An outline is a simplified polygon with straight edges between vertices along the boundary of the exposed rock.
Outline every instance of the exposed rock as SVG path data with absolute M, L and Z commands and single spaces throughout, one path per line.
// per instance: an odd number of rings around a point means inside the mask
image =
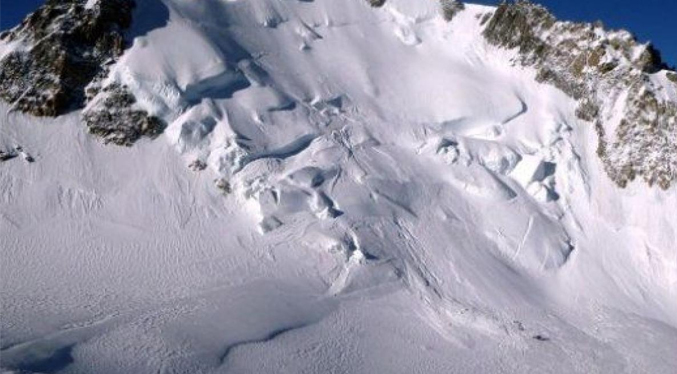
M 663 87 L 656 87 L 649 76 L 667 69 L 658 52 L 650 45 L 642 45 L 627 31 L 606 31 L 601 23 L 575 23 L 559 21 L 543 7 L 524 0 L 513 3 L 502 3 L 487 23 L 483 34 L 491 44 L 518 51 L 517 63 L 537 69 L 537 81 L 553 85 L 578 101 L 577 116 L 583 120 L 594 123 L 600 139 L 598 153 L 609 176 L 622 188 L 639 175 L 650 185 L 656 184 L 667 189 L 677 177 L 677 149 L 674 145 L 677 138 L 677 120 L 674 102 L 661 93 Z M 624 108 L 621 121 L 615 114 L 618 108 Z M 606 133 L 605 127 L 615 128 L 613 133 Z M 668 72 L 668 77 L 677 75 L 673 72 Z
M 626 110 L 626 117 L 621 122 L 616 132 L 616 139 L 601 151 L 603 160 L 606 160 L 605 167 L 610 176 L 621 185 L 625 186 L 639 176 L 650 185 L 656 184 L 664 189 L 668 189 L 677 175 L 677 125 L 677 103 L 659 100 L 653 90 L 649 89 L 641 82 L 636 82 L 629 94 L 629 104 Z
M 82 119 L 88 128 L 89 132 L 102 138 L 105 143 L 111 142 L 118 145 L 130 146 L 139 139 L 144 136 L 153 138 L 161 134 L 165 126 L 164 122 L 157 117 L 149 115 L 146 111 L 135 108 L 136 98 L 124 87 L 116 84 L 112 84 L 102 89 L 82 113 Z
M 6 151 L 0 150 L 0 162 L 8 161 L 9 160 L 17 157 L 18 156 L 16 152 L 10 151 Z
M 367 0 L 368 3 L 373 7 L 382 7 L 386 2 L 386 0 Z
M 448 22 L 452 20 L 457 14 L 465 9 L 465 5 L 461 1 L 455 0 L 440 0 L 442 9 L 443 18 Z
M 556 20 L 544 7 L 529 3 L 525 1 L 519 1 L 514 4 L 504 3 L 499 6 L 485 29 L 484 34 L 487 40 L 493 44 L 509 48 L 519 48 L 521 53 L 525 55 L 534 52 L 538 55 L 542 55 L 542 50 L 548 46 L 538 38 L 539 34 L 550 29 L 555 24 Z
M 227 195 L 231 193 L 232 192 L 232 188 L 230 182 L 224 178 L 220 178 L 216 180 L 215 181 L 215 186 L 221 191 L 223 195 Z
M 123 54 L 125 47 L 123 31 L 131 25 L 134 0 L 99 0 L 92 3 L 85 0 L 48 0 L 46 4 L 30 15 L 17 27 L 2 34 L 2 41 L 19 47 L 0 60 L 0 97 L 12 104 L 14 109 L 37 116 L 56 116 L 86 107 L 82 114 L 82 119 L 90 133 L 100 136 L 106 142 L 129 146 L 143 136 L 156 137 L 164 128 L 164 122 L 139 108 L 133 95 L 127 88 L 114 84 L 102 88 L 102 83 L 109 73 L 109 67 Z
M 85 0 L 48 0 L 46 4 L 30 15 L 17 27 L 2 35 L 3 42 L 14 42 L 18 47 L 0 61 L 0 97 L 12 104 L 15 109 L 38 116 L 56 116 L 84 106 L 85 101 L 84 88 L 106 69 L 105 64 L 120 56 L 125 48 L 122 30 L 130 26 L 134 0 L 100 0 L 90 9 L 85 8 Z
M 197 172 L 198 171 L 202 171 L 206 169 L 208 165 L 203 161 L 199 159 L 196 159 L 188 165 L 189 169 L 190 169 Z
M 598 105 L 595 101 L 588 99 L 583 99 L 578 106 L 576 110 L 576 114 L 578 118 L 582 119 L 585 121 L 592 122 L 596 121 L 599 114 L 600 109 Z
M 652 74 L 660 71 L 664 69 L 668 69 L 667 65 L 663 62 L 659 51 L 654 48 L 652 44 L 648 44 L 639 56 L 633 61 L 636 67 L 643 72 Z
M 35 160 L 33 156 L 25 150 L 24 149 L 22 146 L 16 146 L 15 149 L 18 155 L 20 155 L 24 160 L 25 161 L 29 163 L 33 163 Z
M 667 76 L 668 80 L 673 81 L 671 82 L 677 83 L 677 73 L 672 72 L 668 72 L 666 76 Z
M 90 133 L 100 136 L 106 142 L 129 146 L 143 136 L 154 137 L 161 133 L 165 123 L 138 107 L 135 97 L 127 88 L 114 84 L 102 88 L 102 82 L 109 72 L 109 66 L 121 56 L 125 48 L 123 31 L 131 25 L 134 0 L 99 0 L 87 6 L 87 0 L 48 0 L 46 4 L 30 15 L 18 26 L 2 35 L 2 41 L 19 46 L 0 61 L 0 97 L 12 104 L 14 109 L 37 116 L 55 116 L 86 107 L 82 114 L 82 119 Z

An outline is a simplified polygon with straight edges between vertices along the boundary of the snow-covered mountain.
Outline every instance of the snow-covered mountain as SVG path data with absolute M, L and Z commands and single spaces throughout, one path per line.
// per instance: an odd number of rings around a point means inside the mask
M 677 78 L 651 46 L 638 43 L 628 32 L 605 30 L 602 25 L 559 22 L 542 7 L 523 1 L 491 7 L 434 0 L 136 0 L 48 0 L 46 5 L 0 37 L 0 138 L 1 368 L 13 373 L 674 373 L 677 368 Z

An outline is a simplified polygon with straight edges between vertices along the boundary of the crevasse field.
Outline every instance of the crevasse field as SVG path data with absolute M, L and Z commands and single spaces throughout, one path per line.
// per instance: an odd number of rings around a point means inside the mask
M 129 86 L 143 108 L 167 121 L 168 127 L 159 139 L 143 140 L 129 148 L 102 144 L 80 124 L 78 112 L 52 119 L 35 119 L 0 106 L 0 146 L 20 145 L 36 159 L 30 164 L 19 158 L 0 164 L 1 368 L 14 373 L 673 373 L 677 370 L 677 188 L 664 191 L 638 182 L 620 190 L 605 174 L 596 153 L 597 137 L 593 125 L 575 118 L 576 103 L 553 87 L 536 83 L 535 72 L 510 63 L 514 52 L 493 48 L 482 38 L 480 19 L 491 8 L 469 5 L 449 23 L 442 19 L 437 1 L 390 0 L 383 8 L 372 8 L 363 0 L 139 0 L 132 32 L 133 44 L 107 78 Z M 186 166 L 199 158 L 209 168 L 195 172 Z M 231 186 L 228 194 L 214 185 L 220 177 Z

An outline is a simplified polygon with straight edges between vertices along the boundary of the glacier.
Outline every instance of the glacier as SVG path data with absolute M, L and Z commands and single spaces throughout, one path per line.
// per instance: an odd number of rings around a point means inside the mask
M 101 86 L 123 87 L 135 96 L 134 107 L 166 122 L 164 132 L 155 139 L 141 138 L 128 148 L 105 144 L 80 123 L 81 114 L 101 109 L 101 98 L 55 118 L 35 118 L 0 102 L 0 150 L 20 146 L 35 162 L 16 157 L 0 163 L 1 338 L 0 365 L 7 373 L 520 373 L 675 373 L 677 359 L 677 191 L 635 182 L 621 188 L 608 176 L 597 152 L 599 135 L 593 123 L 577 117 L 578 101 L 554 86 L 538 82 L 536 69 L 515 62 L 519 51 L 490 44 L 482 34 L 493 7 L 469 4 L 448 21 L 436 0 L 389 0 L 377 8 L 362 0 L 138 0 L 130 30 L 131 44 L 109 70 Z M 677 96 L 664 71 L 652 75 L 673 103 Z M 16 45 L 0 46 L 1 57 Z

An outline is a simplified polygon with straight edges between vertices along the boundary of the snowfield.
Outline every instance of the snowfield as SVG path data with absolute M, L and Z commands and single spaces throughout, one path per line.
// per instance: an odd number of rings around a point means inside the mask
M 576 102 L 555 88 L 535 82 L 535 72 L 510 63 L 515 52 L 498 49 L 483 40 L 481 18 L 494 9 L 470 4 L 450 22 L 443 20 L 437 0 L 390 0 L 381 8 L 371 8 L 365 0 L 139 0 L 132 29 L 133 42 L 105 81 L 127 85 L 137 98 L 139 107 L 165 120 L 169 126 L 157 140 L 143 139 L 130 148 L 102 144 L 79 123 L 79 112 L 44 120 L 20 114 L 0 103 L 0 151 L 20 145 L 35 162 L 19 157 L 0 163 L 1 346 L 0 367 L 11 373 L 676 373 L 677 359 L 677 189 L 661 190 L 636 182 L 621 190 L 607 177 L 598 158 L 594 125 L 575 118 Z

